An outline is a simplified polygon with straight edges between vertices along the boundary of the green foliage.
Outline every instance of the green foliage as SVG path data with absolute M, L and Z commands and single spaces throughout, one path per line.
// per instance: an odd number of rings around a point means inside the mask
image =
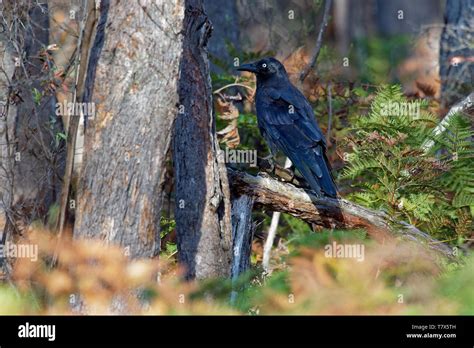
M 361 228 L 356 230 L 324 230 L 320 232 L 314 233 L 300 230 L 295 232 L 288 240 L 288 244 L 293 255 L 298 253 L 302 248 L 322 248 L 326 245 L 332 243 L 333 241 L 340 242 L 359 242 L 366 241 L 367 236 L 367 232 Z
M 33 100 L 36 105 L 40 105 L 41 101 L 43 95 L 42 94 L 38 89 L 34 88 L 33 87 L 32 92 Z
M 35 296 L 30 292 L 22 293 L 18 291 L 15 287 L 7 285 L 2 285 L 0 288 L 0 315 L 14 315 L 20 313 L 34 312 L 39 310 L 39 306 L 35 299 Z
M 58 147 L 61 141 L 62 140 L 66 141 L 67 139 L 67 135 L 65 133 L 59 132 L 55 134 L 55 143 L 56 147 Z
M 304 234 L 311 233 L 312 231 L 310 225 L 304 221 L 296 218 L 291 215 L 287 214 L 282 214 L 283 219 L 290 229 L 290 233 L 293 235 L 294 234 Z
M 459 314 L 466 315 L 472 315 L 474 312 L 474 276 L 473 278 L 474 270 L 474 257 L 471 257 L 466 260 L 466 264 L 454 271 L 446 273 L 439 281 L 437 287 L 440 295 L 449 298 L 449 299 L 458 303 Z
M 285 295 L 291 292 L 291 288 L 288 277 L 289 273 L 287 270 L 276 272 L 270 277 L 265 278 L 259 269 L 254 268 L 240 275 L 236 280 L 232 281 L 228 279 L 214 279 L 201 281 L 198 288 L 191 296 L 192 300 L 211 298 L 216 301 L 226 305 L 230 305 L 239 312 L 253 315 L 259 313 L 259 302 L 267 301 L 269 297 L 279 294 Z M 234 302 L 230 303 L 231 295 L 235 296 Z
M 456 115 L 450 119 L 447 131 L 434 137 L 435 144 L 433 150 L 440 154 L 440 159 L 450 164 L 450 170 L 442 174 L 440 180 L 451 192 L 455 193 L 453 200 L 453 206 L 457 208 L 474 205 L 474 174 L 473 170 L 474 150 L 472 139 L 474 133 L 471 129 L 470 121 L 458 115 Z
M 409 37 L 401 35 L 389 37 L 366 37 L 358 39 L 351 48 L 350 57 L 355 66 L 355 70 L 359 72 L 359 77 L 360 81 L 376 84 L 394 82 L 396 73 L 394 67 L 397 67 L 402 60 L 406 57 L 409 45 Z
M 411 102 L 403 95 L 399 86 L 390 86 L 379 89 L 367 115 L 359 115 L 354 121 L 352 131 L 347 141 L 353 151 L 345 157 L 347 164 L 340 178 L 351 180 L 351 184 L 361 190 L 350 195 L 352 200 L 372 208 L 385 210 L 391 215 L 404 219 L 438 237 L 444 238 L 455 243 L 462 243 L 463 239 L 472 229 L 472 215 L 469 211 L 473 206 L 474 176 L 473 145 L 471 139 L 473 134 L 469 127 L 469 122 L 459 115 L 452 117 L 447 124 L 446 131 L 437 136 L 433 136 L 433 130 L 438 122 L 437 118 L 426 110 L 428 104 L 424 101 Z M 424 145 L 431 140 L 436 144 L 426 153 Z
M 47 216 L 47 225 L 49 229 L 55 230 L 58 223 L 60 208 L 59 203 L 53 203 L 49 208 Z
M 211 62 L 216 66 L 222 70 L 222 74 L 211 73 L 214 90 L 225 85 L 235 82 L 235 77 L 234 77 L 236 66 L 234 66 L 234 58 L 228 60 L 224 60 L 217 56 L 209 54 Z M 229 57 L 238 57 L 240 65 L 241 64 L 258 60 L 262 58 L 275 55 L 275 52 L 271 51 L 264 51 L 252 52 L 242 51 L 236 48 L 232 42 L 228 41 L 226 43 L 226 47 Z
M 176 243 L 172 243 L 168 242 L 165 246 L 164 255 L 168 257 L 169 258 L 174 255 L 177 251 L 177 247 Z
M 176 221 L 173 219 L 166 218 L 162 216 L 160 220 L 160 236 L 162 240 L 167 236 L 171 234 L 175 229 L 176 225 Z M 177 247 L 176 243 L 170 241 L 166 241 L 162 247 L 161 256 L 168 259 L 175 255 L 177 251 Z
M 235 76 L 229 75 L 231 74 L 225 73 L 219 74 L 211 72 L 212 85 L 214 90 L 224 86 L 235 82 Z
M 366 231 L 360 231 L 324 231 L 320 234 L 313 233 L 314 239 L 301 240 L 304 252 L 291 255 L 288 261 L 292 266 L 282 271 L 274 272 L 268 277 L 257 276 L 254 269 L 239 277 L 232 288 L 232 282 L 224 279 L 202 282 L 198 291 L 194 293 L 193 300 L 206 298 L 228 305 L 232 289 L 238 289 L 233 307 L 241 313 L 254 314 L 365 314 L 369 313 L 416 314 L 457 314 L 474 314 L 473 277 L 474 258 L 470 257 L 465 258 L 462 266 L 458 263 L 450 263 L 440 267 L 438 260 L 415 244 L 386 245 L 384 249 L 366 239 Z M 351 259 L 329 259 L 324 257 L 321 247 L 334 239 L 340 243 L 362 241 L 366 245 L 364 263 Z M 398 302 L 400 293 L 404 295 L 404 303 Z
M 176 225 L 176 221 L 173 219 L 166 218 L 162 216 L 160 220 L 160 230 L 161 230 L 160 234 L 161 238 L 163 238 L 169 234 L 175 229 Z

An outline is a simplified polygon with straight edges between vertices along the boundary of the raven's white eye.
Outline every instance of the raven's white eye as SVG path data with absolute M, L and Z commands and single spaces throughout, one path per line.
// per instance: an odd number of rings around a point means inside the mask
M 266 68 L 267 66 L 266 62 L 265 64 L 264 62 L 262 65 L 263 68 Z

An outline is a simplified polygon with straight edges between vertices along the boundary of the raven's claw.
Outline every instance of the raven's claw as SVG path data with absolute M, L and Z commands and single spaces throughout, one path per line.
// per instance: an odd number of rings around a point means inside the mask
M 273 154 L 271 154 L 267 156 L 262 158 L 262 160 L 266 161 L 268 163 L 270 171 L 274 176 L 276 167 L 274 158 Z

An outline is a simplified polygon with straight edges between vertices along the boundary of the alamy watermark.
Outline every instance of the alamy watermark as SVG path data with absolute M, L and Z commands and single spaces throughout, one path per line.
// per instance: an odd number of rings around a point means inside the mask
M 42 325 L 36 324 L 31 324 L 28 322 L 18 326 L 18 338 L 45 338 L 49 341 L 55 341 L 56 334 L 56 326 L 53 324 L 46 324 Z
M 393 102 L 391 101 L 387 103 L 381 103 L 381 116 L 405 116 L 420 117 L 420 102 L 416 101 L 410 102 Z
M 95 107 L 95 103 L 87 102 L 89 103 L 68 102 L 65 100 L 61 103 L 56 103 L 56 114 L 59 118 L 59 116 L 84 116 L 88 118 L 92 118 L 95 117 L 96 108 Z
M 233 149 L 225 148 L 224 157 L 225 155 L 225 162 L 228 163 L 244 163 L 249 164 L 250 167 L 256 167 L 257 165 L 257 150 L 237 150 Z
M 333 240 L 332 244 L 328 244 L 324 246 L 325 253 L 325 257 L 332 258 L 353 258 L 360 262 L 364 261 L 365 257 L 365 244 L 340 244 Z
M 0 244 L 0 257 L 7 258 L 27 258 L 34 262 L 38 261 L 38 244 L 17 244 L 6 241 L 4 245 Z

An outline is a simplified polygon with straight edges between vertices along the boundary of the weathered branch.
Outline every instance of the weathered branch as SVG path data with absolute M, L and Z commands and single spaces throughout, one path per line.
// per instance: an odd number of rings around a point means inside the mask
M 70 121 L 67 127 L 66 154 L 66 160 L 65 171 L 63 179 L 63 184 L 60 197 L 59 208 L 59 216 L 57 223 L 58 236 L 60 238 L 63 232 L 65 223 L 70 189 L 70 185 L 72 180 L 75 150 L 76 140 L 80 122 L 79 115 L 66 115 L 70 117 Z M 80 25 L 79 35 L 76 46 L 76 50 L 77 52 L 74 58 L 74 62 L 75 80 L 73 100 L 74 104 L 77 100 L 77 96 L 83 92 L 78 90 L 78 82 L 80 77 L 84 76 L 86 69 L 85 64 L 81 65 L 81 56 L 80 52 L 83 47 L 83 39 L 87 17 L 89 7 L 88 0 L 84 0 L 83 7 L 83 13 Z
M 263 158 L 257 158 L 257 164 L 258 168 L 265 172 L 274 174 L 278 177 L 284 181 L 290 182 L 294 184 L 299 187 L 309 188 L 305 181 L 295 174 L 290 168 L 291 164 L 287 167 L 282 167 L 277 163 L 271 162 L 267 159 Z
M 264 245 L 262 265 L 265 271 L 269 273 L 269 265 L 271 254 L 271 249 L 272 249 L 277 230 L 279 223 L 281 212 L 273 212 L 273 214 L 270 227 L 268 231 L 268 235 Z M 284 169 L 287 170 L 293 165 L 291 161 L 287 156 L 285 163 Z
M 247 270 L 250 266 L 250 259 L 251 243 L 254 226 L 252 219 L 253 198 L 245 195 L 242 195 L 232 201 L 232 224 L 233 246 L 233 254 L 231 270 L 231 277 L 234 282 L 239 275 Z
M 465 98 L 459 102 L 454 105 L 448 112 L 443 119 L 439 124 L 433 131 L 433 135 L 436 136 L 442 133 L 446 130 L 446 126 L 448 125 L 451 118 L 455 115 L 471 108 L 474 104 L 474 91 Z M 426 154 L 434 145 L 434 140 L 427 140 L 422 146 L 422 147 Z
M 264 245 L 262 265 L 265 272 L 270 273 L 270 270 L 269 266 L 270 264 L 271 252 L 276 235 L 277 230 L 279 223 L 281 212 L 275 211 L 272 215 L 271 223 L 268 231 L 268 235 Z
M 233 242 L 232 251 L 231 277 L 232 281 L 231 304 L 235 304 L 238 292 L 237 283 L 238 277 L 249 269 L 251 265 L 250 259 L 253 234 L 255 227 L 255 225 L 252 220 L 253 198 L 245 195 L 238 196 L 232 202 L 232 238 Z
M 255 176 L 228 168 L 229 179 L 233 193 L 237 195 L 245 195 L 253 197 L 256 206 L 263 206 L 270 210 L 284 212 L 311 223 L 327 228 L 334 228 L 349 229 L 362 228 L 366 229 L 370 236 L 380 242 L 398 237 L 414 241 L 424 245 L 446 256 L 451 257 L 453 251 L 447 245 L 434 239 L 415 227 L 404 222 L 398 222 L 383 212 L 371 210 L 343 199 L 335 199 L 327 197 L 317 197 L 309 191 L 296 187 L 288 183 L 284 183 L 272 178 L 259 175 Z

